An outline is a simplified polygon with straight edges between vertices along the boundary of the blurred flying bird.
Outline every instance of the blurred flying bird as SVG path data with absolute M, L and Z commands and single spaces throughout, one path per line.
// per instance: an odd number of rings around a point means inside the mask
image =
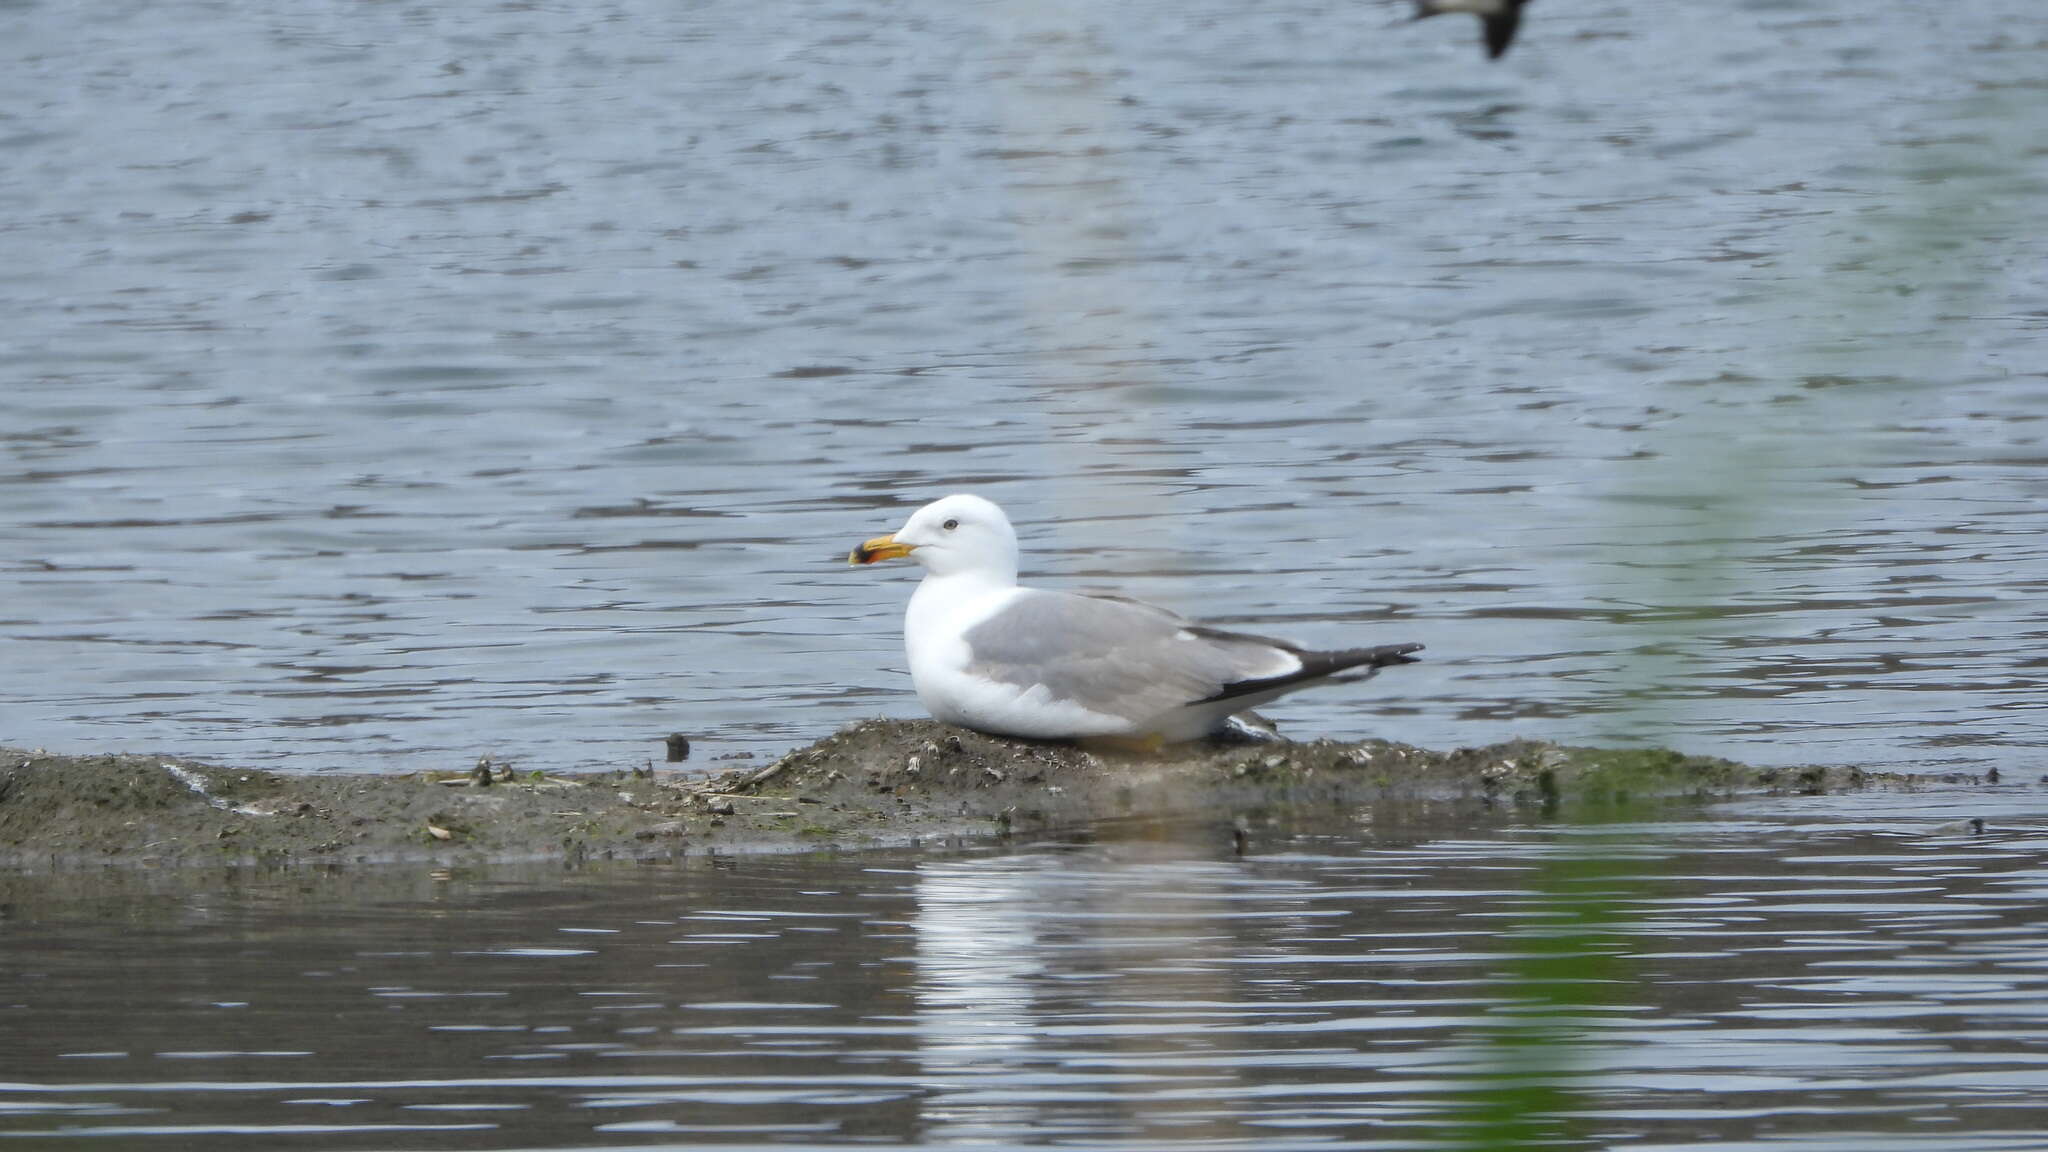
M 1445 13 L 1471 13 L 1481 18 L 1488 57 L 1496 60 L 1505 53 L 1513 40 L 1520 20 L 1521 9 L 1528 0 L 1415 0 L 1417 13 L 1414 19 L 1419 20 Z

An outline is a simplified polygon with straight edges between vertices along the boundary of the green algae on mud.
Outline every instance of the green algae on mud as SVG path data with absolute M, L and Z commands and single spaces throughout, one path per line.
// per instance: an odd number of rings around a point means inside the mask
M 1440 752 L 1380 741 L 1194 745 L 1144 752 L 998 739 L 930 721 L 862 722 L 767 765 L 722 773 L 624 772 L 560 777 L 466 773 L 292 775 L 214 766 L 152 755 L 61 756 L 0 748 L 0 861 L 19 867 L 215 863 L 224 861 L 329 862 L 665 858 L 707 854 L 954 843 L 967 839 L 1046 834 L 1114 821 L 1171 821 L 1215 825 L 1220 835 L 1311 825 L 1498 820 L 1576 812 L 1637 800 L 1707 800 L 1756 793 L 1830 793 L 1866 787 L 1915 787 L 1923 778 L 1845 768 L 1770 769 L 1662 750 L 1597 750 L 1524 742 Z

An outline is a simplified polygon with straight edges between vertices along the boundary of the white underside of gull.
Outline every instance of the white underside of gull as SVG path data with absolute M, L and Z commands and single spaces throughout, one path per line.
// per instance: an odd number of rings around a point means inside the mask
M 922 703 L 935 719 L 973 729 L 1041 739 L 1136 735 L 1136 726 L 1127 718 L 1094 711 L 1074 701 L 1056 699 L 1043 684 L 1022 687 L 971 674 L 972 656 L 964 634 L 1002 610 L 1025 591 L 1016 585 L 990 581 L 972 573 L 947 576 L 927 575 L 915 590 L 906 613 L 905 645 L 914 687 Z

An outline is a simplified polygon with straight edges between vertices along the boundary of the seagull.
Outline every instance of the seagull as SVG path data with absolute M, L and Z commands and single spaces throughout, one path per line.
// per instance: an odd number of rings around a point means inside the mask
M 1155 746 L 1203 738 L 1226 726 L 1232 716 L 1316 683 L 1363 680 L 1388 665 L 1412 663 L 1423 645 L 1412 643 L 1318 652 L 1275 639 L 1202 627 L 1164 609 L 1129 599 L 1034 589 L 1018 585 L 1018 538 L 1002 509 L 980 496 L 956 493 L 918 509 L 897 532 L 860 543 L 848 556 L 850 566 L 908 557 L 926 569 L 906 611 L 905 646 L 914 687 L 929 713 L 943 722 L 998 735 L 1050 740 L 1105 739 Z
M 1415 21 L 1445 13 L 1469 13 L 1479 16 L 1482 21 L 1487 52 L 1489 59 L 1498 59 L 1507 51 L 1515 35 L 1520 19 L 1521 9 L 1528 0 L 1415 0 L 1416 12 Z

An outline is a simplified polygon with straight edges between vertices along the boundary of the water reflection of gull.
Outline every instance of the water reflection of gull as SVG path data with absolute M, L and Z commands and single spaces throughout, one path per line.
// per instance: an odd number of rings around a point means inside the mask
M 1244 1136 L 1236 1106 L 1246 1089 L 1236 1068 L 1206 1055 L 1243 1027 L 1239 955 L 1249 923 L 1293 922 L 1292 887 L 1249 875 L 1240 864 L 1201 859 L 1169 839 L 1070 853 L 1033 853 L 988 859 L 929 862 L 918 869 L 915 996 L 918 1057 L 929 1092 L 922 1114 L 928 1142 L 1042 1139 L 1050 1122 L 1068 1136 L 1128 1134 L 1160 1123 L 1171 1124 L 1179 1142 Z M 1190 1099 L 1212 1100 L 1216 1107 L 1189 1114 Z
M 1036 881 L 1032 868 L 940 865 L 921 869 L 917 892 L 915 993 L 919 1055 L 927 1083 L 939 1094 L 927 1109 L 926 1122 L 944 1127 L 949 1138 L 990 1138 L 1000 1134 L 1018 1134 L 1029 1128 L 1037 1110 L 1029 1104 L 952 1109 L 942 1103 L 948 1083 L 1012 1070 L 1020 1060 L 1030 1059 L 1038 1044 L 1040 1022 L 1033 1001 L 1043 967 L 1034 927 L 1041 919 L 1028 911 Z

